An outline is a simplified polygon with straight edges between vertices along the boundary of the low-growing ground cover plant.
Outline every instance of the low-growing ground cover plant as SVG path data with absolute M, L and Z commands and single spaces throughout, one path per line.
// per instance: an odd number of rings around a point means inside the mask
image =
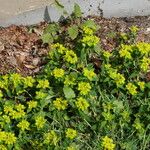
M 119 34 L 118 47 L 111 52 L 102 49 L 100 39 L 96 36 L 96 32 L 99 27 L 91 20 L 83 21 L 81 18 L 81 13 L 78 5 L 75 5 L 75 10 L 71 18 L 68 18 L 63 24 L 59 23 L 50 24 L 45 30 L 42 38 L 44 43 L 49 43 L 50 50 L 47 58 L 47 63 L 40 74 L 34 77 L 30 76 L 24 77 L 15 73 L 0 76 L 0 149 L 5 150 L 22 150 L 26 149 L 49 150 L 120 150 L 148 150 L 150 147 L 150 83 L 146 76 L 149 71 L 150 61 L 150 44 L 142 42 L 136 44 L 135 39 L 138 29 L 135 25 L 130 28 L 128 33 Z

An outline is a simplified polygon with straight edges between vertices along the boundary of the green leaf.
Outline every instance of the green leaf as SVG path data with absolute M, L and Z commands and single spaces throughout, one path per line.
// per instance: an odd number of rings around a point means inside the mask
M 74 8 L 74 13 L 75 17 L 79 18 L 80 16 L 81 18 L 82 14 L 80 7 L 77 3 L 75 3 Z
M 88 21 L 84 22 L 82 26 L 85 27 L 85 26 L 89 28 L 95 29 L 99 29 L 100 27 L 96 25 L 96 23 L 92 20 L 86 20 Z
M 146 87 L 150 89 L 150 82 L 148 82 L 147 84 L 146 82 Z
M 49 33 L 45 33 L 47 34 L 43 34 L 41 37 L 41 38 L 44 44 L 45 43 L 52 43 L 53 42 L 53 38 L 51 34 Z
M 64 94 L 65 94 L 66 99 L 70 99 L 75 98 L 75 94 L 73 90 L 72 89 L 72 88 L 65 86 L 63 89 Z
M 70 38 L 73 40 L 78 36 L 78 26 L 74 25 L 73 26 L 68 28 L 68 33 Z
M 44 34 L 47 33 L 55 34 L 59 31 L 59 27 L 58 24 L 49 24 L 46 28 L 45 27 Z

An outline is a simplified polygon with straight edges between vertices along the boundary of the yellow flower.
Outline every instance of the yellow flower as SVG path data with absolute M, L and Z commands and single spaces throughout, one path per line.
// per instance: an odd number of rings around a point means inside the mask
M 0 145 L 0 150 L 7 150 L 7 147 L 3 146 L 5 145 Z
M 142 71 L 146 72 L 148 70 L 150 63 L 150 58 L 144 57 L 143 58 L 141 61 L 141 63 L 140 67 L 142 70 Z
M 116 83 L 117 87 L 121 86 L 125 84 L 125 79 L 123 75 L 119 73 L 117 73 L 115 78 L 114 79 Z
M 87 35 L 84 37 L 83 38 L 81 42 L 84 44 L 82 45 L 88 45 L 86 46 L 92 47 L 97 45 L 100 39 L 96 36 L 92 35 Z
M 140 51 L 142 55 L 148 56 L 150 52 L 150 43 L 140 42 L 136 45 L 139 51 Z
M 65 110 L 67 108 L 68 104 L 67 105 L 67 100 L 63 100 L 62 98 L 56 98 L 55 102 L 54 100 L 53 103 L 54 107 L 58 109 L 59 110 Z
M 105 150 L 114 150 L 115 148 L 115 144 L 114 144 L 112 139 L 107 136 L 105 136 L 102 140 L 102 146 L 104 149 Z
M 87 110 L 88 106 L 89 108 L 89 103 L 86 101 L 87 100 L 81 97 L 79 98 L 78 98 L 76 102 L 75 102 L 77 107 L 79 108 L 77 109 L 81 109 L 83 111 Z
M 15 74 L 11 74 L 10 79 L 13 83 L 15 88 L 20 84 L 22 83 L 22 78 L 20 74 L 14 73 Z
M 110 70 L 111 68 L 111 64 L 106 64 L 103 66 L 107 69 L 105 70 Z
M 46 122 L 46 119 L 42 116 L 37 116 L 35 119 L 35 125 L 36 125 L 38 129 L 43 128 Z
M 44 143 L 47 144 L 56 145 L 57 144 L 59 140 L 57 136 L 57 135 L 54 130 L 53 130 L 49 131 L 49 132 L 44 134 Z
M 5 140 L 6 138 L 6 132 L 2 131 L 0 131 L 0 142 Z
M 83 29 L 84 33 L 84 34 L 91 35 L 94 33 L 92 29 L 90 28 L 85 26 Z
M 120 57 L 123 57 L 127 59 L 132 59 L 132 57 L 130 51 L 132 51 L 132 45 L 122 45 L 120 52 L 119 50 Z
M 49 87 L 49 81 L 47 80 L 39 80 L 38 83 L 37 88 L 41 88 L 45 89 Z
M 108 59 L 109 58 L 113 55 L 111 53 L 107 51 L 103 51 L 103 56 Z
M 64 70 L 59 68 L 56 68 L 53 70 L 53 74 L 55 78 L 62 78 L 64 75 L 65 71 Z
M 123 40 L 127 40 L 128 38 L 127 34 L 125 33 L 121 33 L 120 35 Z
M 66 131 L 66 137 L 71 139 L 71 140 L 75 138 L 77 135 L 77 131 L 71 128 L 68 128 Z
M 16 110 L 19 111 L 19 112 L 24 110 L 25 108 L 25 106 L 21 104 L 19 104 L 15 106 Z
M 85 77 L 87 77 L 91 82 L 95 76 L 96 78 L 96 75 L 93 70 L 89 70 L 86 68 L 84 68 L 83 71 Z
M 10 123 L 10 117 L 6 115 L 1 116 L 3 117 L 3 118 L 6 123 Z
M 76 150 L 76 148 L 75 147 L 71 145 L 72 146 L 68 146 L 66 150 Z
M 135 34 L 136 33 L 140 30 L 139 29 L 137 26 L 134 25 L 130 27 L 131 32 Z
M 78 59 L 77 60 L 77 56 L 72 50 L 68 50 L 67 52 L 66 50 L 66 53 L 64 57 L 66 61 L 72 64 L 75 64 L 76 63 Z
M 26 76 L 28 77 L 22 79 L 24 79 L 24 84 L 25 88 L 28 87 L 33 87 L 33 85 L 35 81 L 35 79 L 31 76 Z
M 4 97 L 3 96 L 3 94 L 1 90 L 0 91 L 0 98 Z
M 15 111 L 10 112 L 9 114 L 13 119 L 17 119 L 21 118 L 25 116 L 25 112 L 22 110 L 18 112 L 14 110 Z
M 52 44 L 52 48 L 57 50 L 60 54 L 63 54 L 66 50 L 66 48 L 61 44 L 57 43 L 53 45 Z
M 37 91 L 36 94 L 36 99 L 42 99 L 46 98 L 47 95 L 48 94 L 41 91 Z
M 126 86 L 127 89 L 131 95 L 136 95 L 137 93 L 136 89 L 138 88 L 133 84 L 132 83 L 128 83 Z
M 20 123 L 16 126 L 20 128 L 21 128 L 22 131 L 27 130 L 29 130 L 29 125 L 30 125 L 28 121 L 24 120 L 20 121 L 22 122 L 18 122 Z
M 7 114 L 13 111 L 13 106 L 9 106 L 5 105 L 4 107 L 4 111 L 6 115 Z
M 16 142 L 17 138 L 16 138 L 14 133 L 8 132 L 6 132 L 5 143 L 5 144 L 10 145 L 14 144 Z
M 37 106 L 37 101 L 28 101 L 30 102 L 26 102 L 28 103 L 28 108 L 30 109 L 38 107 Z
M 143 91 L 145 87 L 145 82 L 140 82 L 139 80 L 138 84 L 141 90 Z
M 81 95 L 86 95 L 90 92 L 91 88 L 90 84 L 86 82 L 82 82 L 78 83 L 78 90 L 79 90 Z

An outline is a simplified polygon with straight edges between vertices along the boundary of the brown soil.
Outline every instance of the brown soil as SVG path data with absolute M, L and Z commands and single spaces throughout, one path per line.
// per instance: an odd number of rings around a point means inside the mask
M 23 75 L 32 75 L 38 73 L 45 63 L 44 58 L 47 54 L 49 50 L 47 45 L 42 44 L 40 37 L 42 34 L 44 27 L 47 26 L 47 23 L 41 23 L 33 27 L 17 26 L 13 25 L 9 27 L 0 29 L 0 74 L 4 74 L 12 72 L 17 72 L 22 74 Z M 116 40 L 117 36 L 118 33 L 127 32 L 130 26 L 133 25 L 137 25 L 140 29 L 139 33 L 138 34 L 137 41 L 142 41 L 149 42 L 150 44 L 150 16 L 141 17 L 127 18 L 116 18 L 106 19 L 101 17 L 93 16 L 89 16 L 88 18 L 94 19 L 101 27 L 102 28 L 98 31 L 98 35 L 101 39 L 101 42 L 104 49 L 107 50 L 112 50 L 117 44 Z

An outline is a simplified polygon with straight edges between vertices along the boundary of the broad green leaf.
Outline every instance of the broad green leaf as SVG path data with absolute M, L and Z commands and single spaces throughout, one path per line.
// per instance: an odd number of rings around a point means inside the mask
M 86 20 L 88 21 L 84 22 L 82 26 L 85 27 L 85 26 L 93 29 L 99 29 L 100 27 L 96 25 L 96 23 L 92 20 Z
M 47 34 L 43 34 L 41 37 L 41 38 L 44 44 L 45 43 L 52 43 L 53 42 L 53 38 L 51 34 L 49 33 L 45 33 Z
M 66 99 L 70 99 L 75 98 L 75 94 L 73 90 L 72 89 L 72 88 L 65 86 L 63 89 L 64 94 L 65 94 Z
M 73 40 L 78 36 L 78 26 L 74 25 L 73 26 L 68 28 L 68 33 L 70 38 Z
M 82 14 L 80 7 L 77 3 L 75 3 L 74 8 L 74 13 L 75 17 L 79 18 L 80 16 L 81 18 Z
M 150 82 L 149 82 L 147 83 L 146 84 L 146 88 L 147 86 L 150 90 Z
M 58 30 L 59 32 L 59 26 L 56 24 L 50 24 L 45 28 L 44 33 L 48 33 L 55 34 Z

